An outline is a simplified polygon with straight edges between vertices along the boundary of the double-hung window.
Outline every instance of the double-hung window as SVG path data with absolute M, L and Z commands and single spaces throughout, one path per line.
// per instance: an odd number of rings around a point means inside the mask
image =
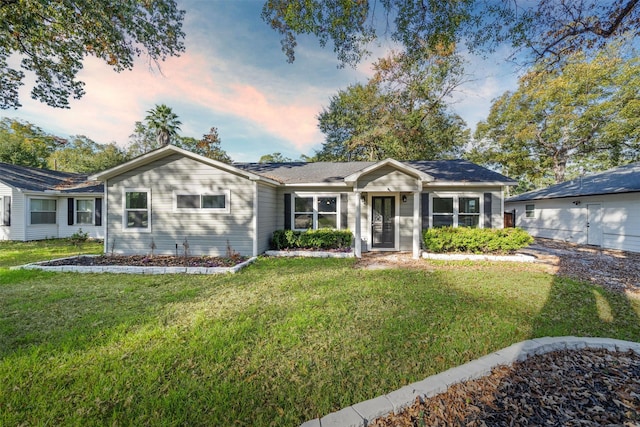
M 150 231 L 151 227 L 150 193 L 150 189 L 124 189 L 124 204 L 123 227 L 125 230 L 136 231 Z
M 335 195 L 294 195 L 293 212 L 293 228 L 297 230 L 328 228 L 339 228 L 339 211 L 338 202 L 339 198 Z
M 56 224 L 56 199 L 34 199 L 36 198 L 30 200 L 30 222 L 32 225 L 45 224 Z
M 525 217 L 528 218 L 535 218 L 536 216 L 535 208 L 535 204 L 526 204 L 525 207 Z
M 442 196 L 434 196 L 432 200 L 432 207 L 433 211 L 432 218 L 432 225 L 434 228 L 441 227 L 480 227 L 480 197 L 453 195 L 444 195 Z
M 229 212 L 229 191 L 224 192 L 197 194 L 175 192 L 175 210 L 178 211 L 205 212 Z
M 75 215 L 76 219 L 75 223 L 82 225 L 93 225 L 94 221 L 94 199 L 76 199 L 75 204 Z

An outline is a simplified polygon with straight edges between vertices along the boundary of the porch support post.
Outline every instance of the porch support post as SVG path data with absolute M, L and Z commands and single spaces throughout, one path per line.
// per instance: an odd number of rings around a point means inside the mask
M 420 198 L 421 194 L 418 190 L 417 192 L 413 192 L 413 258 L 417 260 L 420 256 L 421 224 L 421 202 Z
M 361 258 L 362 253 L 361 224 L 361 202 L 362 192 L 355 192 L 356 199 L 355 204 L 355 212 L 355 244 L 354 248 L 356 258 Z

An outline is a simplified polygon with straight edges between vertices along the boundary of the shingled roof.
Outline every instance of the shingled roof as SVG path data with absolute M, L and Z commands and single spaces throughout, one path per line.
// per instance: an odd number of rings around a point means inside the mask
M 284 184 L 338 183 L 343 182 L 345 177 L 360 171 L 377 163 L 378 162 L 312 162 L 308 163 L 302 162 L 278 163 L 238 163 L 233 165 L 239 168 L 266 177 Z M 517 184 L 514 180 L 480 166 L 464 160 L 439 160 L 435 161 L 414 161 L 400 162 L 433 177 L 435 181 L 452 182 L 498 182 L 508 184 Z
M 511 197 L 505 202 L 515 202 L 544 199 L 575 197 L 597 195 L 626 193 L 633 192 L 640 192 L 640 162 L 638 162 L 615 168 L 604 172 L 586 176 L 558 184 L 542 189 L 532 191 Z
M 102 183 L 97 181 L 87 181 L 87 174 L 80 174 L 48 170 L 16 165 L 0 162 L 0 182 L 6 185 L 25 191 L 36 191 L 40 192 L 49 191 L 55 191 L 63 193 L 102 193 L 104 188 Z

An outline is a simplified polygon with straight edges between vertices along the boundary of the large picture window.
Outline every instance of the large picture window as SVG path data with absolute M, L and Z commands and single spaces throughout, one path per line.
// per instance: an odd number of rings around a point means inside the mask
M 293 228 L 299 230 L 327 228 L 339 228 L 338 201 L 339 198 L 335 195 L 294 195 Z
M 480 197 L 451 195 L 447 196 L 434 196 L 432 200 L 432 207 L 433 211 L 432 218 L 432 225 L 434 228 L 451 226 L 454 227 L 480 227 L 481 210 L 480 205 Z
M 150 230 L 150 191 L 146 189 L 126 189 L 124 193 L 124 212 L 123 225 L 125 229 L 132 230 L 145 231 Z
M 56 224 L 56 200 L 50 199 L 30 199 L 30 219 L 32 225 L 45 224 Z
M 82 225 L 93 225 L 94 219 L 94 199 L 76 199 L 75 212 L 76 219 L 75 223 Z
M 229 212 L 229 192 L 223 192 L 221 193 L 195 194 L 179 193 L 175 193 L 175 209 L 179 211 L 187 210 L 190 211 L 215 212 Z

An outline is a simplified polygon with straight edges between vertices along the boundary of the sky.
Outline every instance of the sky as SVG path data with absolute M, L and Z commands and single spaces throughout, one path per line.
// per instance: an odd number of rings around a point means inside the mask
M 75 135 L 84 135 L 99 143 L 114 142 L 121 146 L 127 145 L 136 121 L 142 121 L 148 111 L 158 104 L 166 104 L 177 114 L 182 123 L 180 134 L 200 139 L 212 126 L 218 129 L 222 147 L 234 161 L 247 162 L 258 161 L 261 155 L 278 152 L 294 160 L 303 155 L 311 155 L 320 148 L 324 138 L 317 126 L 317 116 L 339 90 L 358 82 L 365 82 L 372 75 L 371 64 L 394 47 L 390 41 L 382 40 L 371 47 L 373 55 L 354 68 L 348 66 L 341 68 L 330 43 L 323 49 L 313 37 L 299 37 L 295 63 L 290 64 L 281 50 L 279 35 L 260 18 L 263 0 L 178 0 L 178 6 L 186 11 L 184 25 L 186 51 L 161 63 L 159 71 L 141 57 L 132 70 L 117 73 L 100 60 L 88 56 L 78 78 L 85 82 L 85 95 L 79 100 L 71 100 L 69 109 L 52 108 L 30 98 L 28 80 L 20 93 L 22 108 L 1 111 L 0 115 L 30 122 L 53 134 L 65 138 Z M 461 116 L 473 131 L 478 121 L 486 119 L 493 99 L 517 87 L 517 75 L 514 67 L 504 60 L 508 52 L 500 51 L 486 59 L 468 56 L 467 72 L 470 78 L 450 100 L 452 109 Z

